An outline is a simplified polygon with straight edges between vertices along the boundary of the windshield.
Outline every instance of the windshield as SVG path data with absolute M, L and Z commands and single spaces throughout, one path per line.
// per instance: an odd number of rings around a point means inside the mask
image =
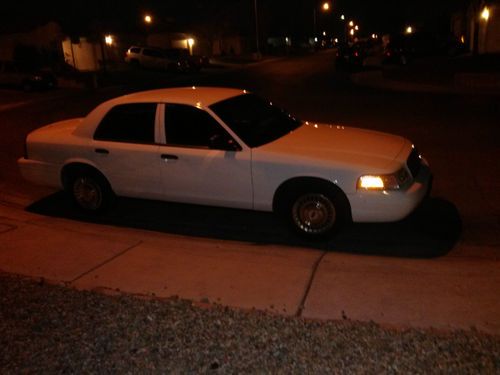
M 271 103 L 253 94 L 246 94 L 235 97 L 213 104 L 210 108 L 250 147 L 257 147 L 271 142 L 287 134 L 300 126 L 302 122 Z

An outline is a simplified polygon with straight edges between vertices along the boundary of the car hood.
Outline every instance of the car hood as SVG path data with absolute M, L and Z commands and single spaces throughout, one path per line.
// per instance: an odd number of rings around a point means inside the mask
M 313 159 L 317 162 L 321 160 L 331 163 L 349 165 L 359 165 L 382 169 L 388 167 L 392 168 L 393 163 L 405 148 L 411 148 L 411 142 L 402 137 L 380 132 L 337 125 L 323 124 L 306 123 L 287 135 L 273 142 L 262 147 L 262 151 L 291 156 Z

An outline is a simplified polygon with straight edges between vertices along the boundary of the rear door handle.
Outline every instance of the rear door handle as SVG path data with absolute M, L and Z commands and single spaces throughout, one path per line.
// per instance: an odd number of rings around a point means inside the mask
M 162 154 L 161 157 L 162 159 L 167 160 L 178 160 L 178 156 L 170 154 Z
M 100 148 L 96 148 L 95 151 L 96 153 L 105 154 L 109 154 L 109 151 L 106 149 Z

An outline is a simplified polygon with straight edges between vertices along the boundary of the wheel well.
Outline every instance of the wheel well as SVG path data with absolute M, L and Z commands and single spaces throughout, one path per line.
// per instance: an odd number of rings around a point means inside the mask
M 348 199 L 345 193 L 336 185 L 332 182 L 321 178 L 313 177 L 295 177 L 284 182 L 279 186 L 274 195 L 273 200 L 273 212 L 281 212 L 285 208 L 288 197 L 296 192 L 303 190 L 309 187 L 313 187 L 321 189 L 327 189 L 333 192 L 344 210 L 345 210 L 346 220 L 352 221 L 351 207 Z
M 61 180 L 63 188 L 67 190 L 71 181 L 75 176 L 76 174 L 84 172 L 94 174 L 102 178 L 108 185 L 111 191 L 111 187 L 108 180 L 106 178 L 99 170 L 92 166 L 84 163 L 72 163 L 64 166 L 61 172 Z

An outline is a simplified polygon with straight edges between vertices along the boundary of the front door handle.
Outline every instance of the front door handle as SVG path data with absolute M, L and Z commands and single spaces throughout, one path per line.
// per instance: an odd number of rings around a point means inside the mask
M 162 159 L 167 160 L 178 160 L 178 156 L 170 154 L 162 154 L 161 157 Z
M 100 148 L 96 148 L 95 151 L 96 153 L 105 154 L 109 154 L 109 151 L 106 149 Z

